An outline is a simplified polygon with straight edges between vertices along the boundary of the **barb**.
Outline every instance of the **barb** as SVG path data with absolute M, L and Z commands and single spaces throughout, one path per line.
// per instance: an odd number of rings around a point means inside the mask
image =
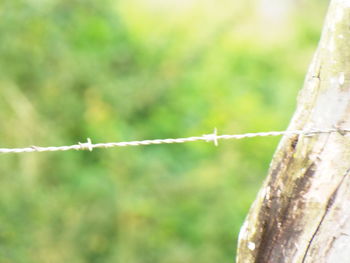
M 350 129 L 339 129 L 339 128 L 320 130 L 313 130 L 275 131 L 239 134 L 229 135 L 218 135 L 216 128 L 212 134 L 207 134 L 200 136 L 189 137 L 183 138 L 176 138 L 147 140 L 135 141 L 119 142 L 99 143 L 93 144 L 90 138 L 88 138 L 86 143 L 80 143 L 72 145 L 64 146 L 51 146 L 49 147 L 33 146 L 22 148 L 0 148 L 0 153 L 14 153 L 37 152 L 52 152 L 57 151 L 80 150 L 87 150 L 91 151 L 96 148 L 110 148 L 117 147 L 136 146 L 140 146 L 160 144 L 167 144 L 182 143 L 199 141 L 214 142 L 214 146 L 218 146 L 218 140 L 235 139 L 240 139 L 258 137 L 276 136 L 289 135 L 296 135 L 313 136 L 318 134 L 337 133 L 343 136 L 348 133 L 350 133 Z

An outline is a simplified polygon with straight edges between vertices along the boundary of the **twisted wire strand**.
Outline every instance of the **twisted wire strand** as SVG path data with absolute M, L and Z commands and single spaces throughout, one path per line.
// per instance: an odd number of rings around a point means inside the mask
M 91 151 L 96 148 L 110 148 L 117 147 L 136 146 L 140 146 L 162 144 L 170 144 L 191 142 L 200 141 L 213 142 L 217 146 L 219 140 L 236 139 L 241 139 L 257 137 L 277 136 L 288 135 L 296 135 L 313 136 L 318 134 L 337 133 L 344 135 L 350 132 L 350 129 L 343 129 L 333 128 L 335 129 L 313 130 L 296 130 L 276 131 L 260 132 L 240 134 L 226 135 L 218 135 L 216 128 L 212 134 L 205 134 L 201 136 L 197 136 L 182 138 L 155 139 L 151 140 L 130 141 L 122 142 L 117 142 L 99 143 L 93 144 L 90 138 L 87 139 L 88 142 L 65 146 L 51 146 L 47 147 L 37 146 L 32 146 L 21 148 L 0 148 L 0 154 L 11 153 L 47 152 L 63 151 L 76 150 L 87 150 Z

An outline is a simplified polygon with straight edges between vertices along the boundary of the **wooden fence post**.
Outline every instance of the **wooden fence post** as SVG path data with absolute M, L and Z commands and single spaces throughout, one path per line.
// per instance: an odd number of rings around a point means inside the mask
M 350 262 L 350 135 L 341 132 L 309 136 L 302 135 L 284 136 L 280 143 L 271 163 L 268 176 L 255 201 L 252 206 L 240 233 L 237 257 L 237 263 L 289 263 L 293 262 L 341 263 Z M 328 12 L 321 39 L 305 80 L 305 84 L 299 95 L 297 109 L 291 121 L 289 129 L 294 130 L 305 129 L 350 128 L 350 0 L 332 0 Z

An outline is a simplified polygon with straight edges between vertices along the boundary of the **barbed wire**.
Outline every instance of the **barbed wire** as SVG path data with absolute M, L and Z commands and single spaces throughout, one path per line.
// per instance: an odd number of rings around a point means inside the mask
M 0 148 L 0 154 L 11 153 L 47 152 L 63 151 L 74 150 L 87 150 L 91 151 L 96 148 L 111 148 L 116 147 L 137 146 L 141 146 L 161 144 L 170 144 L 192 142 L 199 141 L 214 142 L 214 146 L 218 146 L 218 140 L 236 139 L 240 139 L 258 137 L 276 136 L 289 135 L 296 135 L 313 136 L 319 134 L 334 133 L 338 133 L 344 136 L 346 133 L 350 133 L 350 129 L 341 129 L 337 128 L 320 130 L 296 130 L 276 131 L 260 132 L 239 134 L 227 135 L 217 135 L 217 129 L 215 128 L 213 134 L 205 134 L 201 136 L 197 136 L 181 138 L 155 139 L 149 140 L 131 141 L 119 142 L 97 143 L 93 144 L 90 138 L 87 138 L 87 142 L 82 143 L 80 142 L 77 144 L 65 146 L 51 146 L 47 147 L 37 146 L 32 146 L 21 148 Z

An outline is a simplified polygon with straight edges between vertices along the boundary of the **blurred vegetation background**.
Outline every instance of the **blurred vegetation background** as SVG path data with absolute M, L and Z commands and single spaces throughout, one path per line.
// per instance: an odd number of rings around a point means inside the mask
M 221 134 L 280 130 L 285 129 L 294 110 L 297 94 L 318 41 L 328 0 L 251 0 L 243 1 L 219 0 L 0 0 L 0 147 L 46 146 L 74 144 L 91 136 L 93 142 L 102 142 L 191 136 L 211 133 L 216 126 Z M 119 262 L 128 263 L 233 262 L 239 228 L 267 172 L 269 162 L 280 138 L 260 138 L 240 141 L 222 141 L 217 148 L 211 143 L 198 142 L 179 145 L 163 145 L 102 150 L 0 155 L 0 263 Z

